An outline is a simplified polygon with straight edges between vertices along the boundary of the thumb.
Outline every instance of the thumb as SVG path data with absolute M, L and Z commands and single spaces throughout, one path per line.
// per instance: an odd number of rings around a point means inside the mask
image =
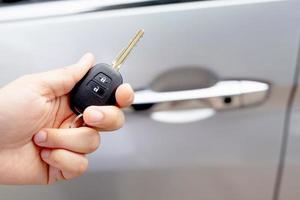
M 53 70 L 39 74 L 39 78 L 43 83 L 43 87 L 45 87 L 46 91 L 49 91 L 47 95 L 57 97 L 64 95 L 70 92 L 77 82 L 79 82 L 84 76 L 88 71 L 89 69 L 93 67 L 95 63 L 95 59 L 92 53 L 86 53 L 77 63 L 69 66 Z

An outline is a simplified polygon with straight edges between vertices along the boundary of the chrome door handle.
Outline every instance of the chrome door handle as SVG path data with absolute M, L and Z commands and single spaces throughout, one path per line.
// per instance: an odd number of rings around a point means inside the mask
M 133 107 L 140 105 L 176 102 L 180 101 L 203 100 L 207 100 L 211 99 L 225 101 L 226 104 L 226 98 L 235 98 L 235 102 L 234 107 L 246 106 L 263 102 L 267 97 L 269 93 L 270 87 L 268 83 L 256 81 L 248 80 L 225 80 L 217 82 L 215 85 L 207 88 L 187 90 L 164 92 L 157 92 L 150 89 L 142 90 L 135 92 L 135 97 Z M 214 103 L 211 107 L 217 109 L 221 109 L 224 107 L 218 103 Z

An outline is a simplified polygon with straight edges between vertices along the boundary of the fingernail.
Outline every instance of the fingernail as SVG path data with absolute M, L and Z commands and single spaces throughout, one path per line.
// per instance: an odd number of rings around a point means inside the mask
M 134 94 L 131 94 L 128 99 L 127 102 L 131 104 L 133 103 L 134 99 Z
M 104 117 L 104 115 L 102 111 L 94 109 L 95 110 L 91 110 L 90 113 L 91 120 L 90 123 L 97 123 L 101 122 Z
M 49 157 L 51 152 L 50 150 L 46 149 L 44 149 L 43 151 L 42 149 L 41 156 L 44 160 L 45 159 Z
M 37 143 L 42 143 L 46 141 L 47 137 L 47 133 L 45 131 L 41 131 L 34 136 L 34 141 Z

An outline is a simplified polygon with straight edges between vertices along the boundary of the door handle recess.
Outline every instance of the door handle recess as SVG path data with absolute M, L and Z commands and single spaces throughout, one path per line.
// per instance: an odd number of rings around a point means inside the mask
M 184 90 L 176 91 L 160 92 L 154 91 L 150 89 L 140 90 L 135 92 L 135 97 L 133 105 L 133 108 L 141 108 L 146 105 L 153 105 L 163 103 L 168 103 L 177 102 L 198 100 L 203 101 L 209 101 L 211 102 L 209 107 L 218 110 L 226 108 L 233 108 L 249 106 L 250 105 L 262 103 L 268 96 L 270 89 L 270 84 L 263 82 L 248 80 L 224 80 L 218 82 L 214 85 L 210 87 L 198 89 Z M 147 106 L 144 108 L 148 108 Z

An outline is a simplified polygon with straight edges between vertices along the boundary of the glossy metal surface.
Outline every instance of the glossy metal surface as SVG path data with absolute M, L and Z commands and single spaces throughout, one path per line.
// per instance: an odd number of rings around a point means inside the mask
M 264 200 L 272 198 L 274 184 L 278 162 L 287 100 L 294 74 L 299 35 L 299 1 L 234 1 L 211 1 L 99 12 L 56 18 L 0 24 L 0 48 L 1 84 L 7 83 L 20 75 L 54 68 L 75 62 L 85 51 L 95 52 L 98 61 L 110 62 L 122 43 L 132 35 L 136 29 L 143 27 L 147 32 L 134 57 L 130 57 L 121 71 L 126 82 L 130 82 L 136 89 L 147 85 L 162 72 L 176 67 L 189 66 L 199 66 L 209 69 L 225 79 L 234 77 L 267 81 L 272 83 L 271 94 L 265 103 L 256 107 L 219 113 L 208 119 L 186 124 L 171 124 L 154 121 L 147 114 L 128 112 L 125 126 L 116 134 L 102 134 L 102 148 L 91 156 L 89 173 L 82 178 L 48 187 L 29 186 L 25 187 L 4 186 L 0 188 L 1 199 L 66 199 L 145 200 L 162 199 L 251 200 Z
M 112 67 L 116 69 L 117 70 L 119 70 L 121 66 L 125 61 L 133 49 L 137 44 L 141 38 L 142 38 L 144 34 L 144 30 L 142 29 L 140 29 L 134 36 L 132 39 L 129 43 L 127 47 L 125 47 L 115 59 L 112 64 Z
M 300 159 L 299 155 L 300 149 L 300 128 L 299 124 L 300 120 L 300 76 L 300 51 L 298 51 L 298 56 L 296 65 L 297 67 L 297 71 L 295 74 L 293 93 L 291 93 L 290 98 L 289 108 L 287 113 L 285 133 L 283 137 L 282 146 L 282 162 L 279 168 L 279 174 L 281 175 L 278 179 L 278 190 L 276 195 L 278 200 L 283 200 L 287 199 L 291 200 L 295 200 L 299 199 L 300 193 L 299 187 L 300 173 Z
M 263 101 L 266 97 L 270 88 L 269 84 L 256 81 L 251 81 L 243 80 L 239 81 L 231 80 L 226 81 L 220 81 L 215 85 L 211 87 L 207 88 L 190 90 L 174 91 L 170 92 L 156 92 L 148 89 L 146 90 L 136 91 L 134 102 L 134 104 L 153 104 L 162 102 L 175 101 L 189 100 L 198 99 L 202 99 L 218 97 L 238 96 L 242 98 L 242 95 L 247 95 L 255 93 L 261 93 L 262 95 L 253 100 L 253 103 L 259 103 Z M 245 103 L 240 106 L 247 106 Z M 245 101 L 248 100 L 244 97 Z

